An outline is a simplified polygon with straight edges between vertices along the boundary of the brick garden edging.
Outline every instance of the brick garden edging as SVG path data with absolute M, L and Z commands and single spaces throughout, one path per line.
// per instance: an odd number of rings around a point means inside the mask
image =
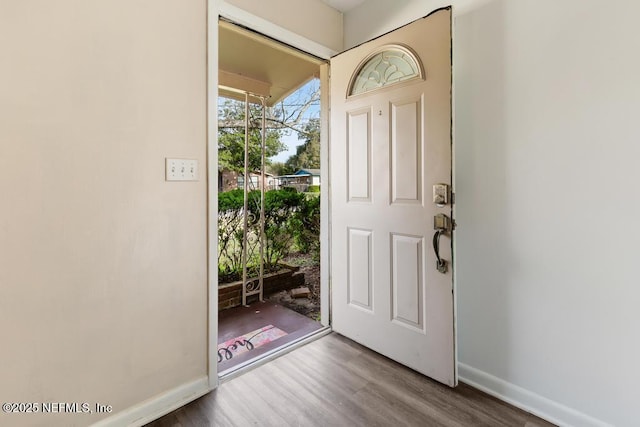
M 304 273 L 299 273 L 299 267 L 291 267 L 287 266 L 277 272 L 264 275 L 263 281 L 265 297 L 278 292 L 298 287 L 305 284 Z M 218 290 L 218 311 L 242 305 L 242 280 L 238 281 L 219 285 Z M 259 296 L 255 295 L 248 298 L 248 302 L 257 301 Z

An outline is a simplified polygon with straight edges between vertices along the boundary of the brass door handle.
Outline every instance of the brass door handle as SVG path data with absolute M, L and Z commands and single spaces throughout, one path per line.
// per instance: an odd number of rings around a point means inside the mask
M 437 260 L 436 267 L 440 273 L 445 274 L 448 268 L 447 261 L 441 258 L 439 252 L 439 244 L 440 236 L 445 233 L 443 230 L 438 230 L 434 233 L 433 240 L 433 246 L 436 257 L 436 262 Z
M 439 243 L 441 235 L 449 233 L 452 229 L 452 224 L 451 220 L 447 215 L 443 214 L 438 214 L 434 216 L 434 228 L 436 231 L 433 237 L 433 247 L 437 262 L 436 267 L 439 272 L 443 274 L 447 273 L 448 267 L 448 262 L 440 257 L 439 248 Z

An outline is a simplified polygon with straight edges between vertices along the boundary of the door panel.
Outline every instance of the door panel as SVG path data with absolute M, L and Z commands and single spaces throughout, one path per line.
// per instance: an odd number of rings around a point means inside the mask
M 439 207 L 432 203 L 431 189 L 434 183 L 451 184 L 451 9 L 443 9 L 415 22 L 332 58 L 330 134 L 332 323 L 334 330 L 445 384 L 456 385 L 455 365 L 452 280 L 451 267 L 444 275 L 436 270 L 436 258 L 431 244 L 434 215 L 441 213 L 451 215 L 451 206 Z M 451 262 L 451 239 L 446 235 L 440 238 L 440 254 L 445 259 Z M 414 54 L 424 78 L 405 76 L 411 73 L 411 58 L 401 56 Z M 347 95 L 352 82 L 357 80 L 357 86 L 368 90 L 353 96 Z M 401 54 L 380 55 L 378 50 L 394 45 Z M 361 69 L 365 70 L 367 78 L 352 78 Z M 386 85 L 375 80 L 381 76 L 390 78 Z M 397 70 L 408 70 L 404 76 L 396 78 Z M 375 58 L 376 64 L 365 58 Z
M 373 311 L 372 261 L 372 250 L 371 246 L 372 234 L 370 230 L 350 229 L 348 239 L 348 301 L 349 304 L 369 311 Z
M 370 201 L 370 195 L 371 170 L 370 165 L 370 145 L 371 141 L 370 134 L 370 109 L 348 112 L 348 130 L 347 149 L 348 167 L 347 171 L 348 181 L 348 197 L 350 201 L 360 200 L 361 201 Z
M 422 299 L 424 295 L 423 257 L 424 245 L 424 238 L 417 236 L 410 236 L 392 233 L 392 303 L 393 307 L 392 320 L 401 324 L 424 332 L 424 320 Z
M 392 202 L 421 202 L 422 172 L 421 152 L 422 138 L 421 131 L 423 127 L 422 114 L 422 104 L 421 99 L 401 102 L 391 102 L 391 166 Z

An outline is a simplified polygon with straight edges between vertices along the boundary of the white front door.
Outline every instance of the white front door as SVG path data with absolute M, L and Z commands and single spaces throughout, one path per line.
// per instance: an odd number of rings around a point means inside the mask
M 456 385 L 455 363 L 453 293 L 451 258 L 451 232 L 440 237 L 440 256 L 449 262 L 447 272 L 438 272 L 433 240 L 435 214 L 451 215 L 451 205 L 440 206 L 433 203 L 432 184 L 451 184 L 451 13 L 448 7 L 331 59 L 331 116 L 330 127 L 332 323 L 334 330 L 386 356 L 450 386 Z

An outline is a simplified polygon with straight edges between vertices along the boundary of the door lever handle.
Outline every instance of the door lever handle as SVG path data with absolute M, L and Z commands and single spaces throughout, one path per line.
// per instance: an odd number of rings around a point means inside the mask
M 448 267 L 448 262 L 440 257 L 439 248 L 440 237 L 444 234 L 446 234 L 452 230 L 452 226 L 451 219 L 446 215 L 442 214 L 434 215 L 434 229 L 436 230 L 433 237 L 433 246 L 436 257 L 437 262 L 436 267 L 439 272 L 443 274 L 447 273 Z
M 439 252 L 439 245 L 440 235 L 444 234 L 444 230 L 438 230 L 434 233 L 433 240 L 433 246 L 436 257 L 436 268 L 440 273 L 445 274 L 448 268 L 447 261 L 441 258 Z

